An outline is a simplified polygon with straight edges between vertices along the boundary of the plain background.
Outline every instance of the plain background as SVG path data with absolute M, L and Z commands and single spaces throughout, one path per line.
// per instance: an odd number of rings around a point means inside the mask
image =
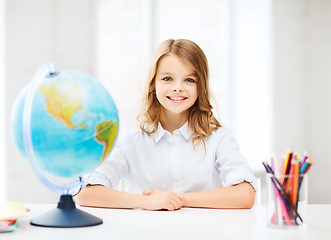
M 314 203 L 331 203 L 331 191 L 329 187 L 331 166 L 330 156 L 331 120 L 331 75 L 330 71 L 331 57 L 331 0 L 236 0 L 180 1 L 88 0 L 1 0 L 0 62 L 1 106 L 0 186 L 1 200 L 9 200 L 38 203 L 56 202 L 60 196 L 43 187 L 12 142 L 10 127 L 10 113 L 16 97 L 40 66 L 49 60 L 55 62 L 58 69 L 70 69 L 88 73 L 102 82 L 112 95 L 119 109 L 122 133 L 137 127 L 136 118 L 140 108 L 139 104 L 151 53 L 160 42 L 168 38 L 188 38 L 197 42 L 206 53 L 211 68 L 211 85 L 214 95 L 213 102 L 215 113 L 234 134 L 239 142 L 243 153 L 249 161 L 256 175 L 264 182 L 264 175 L 260 163 L 262 157 L 274 154 L 281 157 L 290 145 L 301 153 L 307 149 L 315 156 L 316 161 L 309 174 L 309 202 Z

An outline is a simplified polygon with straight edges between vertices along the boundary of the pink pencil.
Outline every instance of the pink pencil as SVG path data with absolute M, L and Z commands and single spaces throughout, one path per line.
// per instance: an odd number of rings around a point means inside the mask
M 286 225 L 289 225 L 287 226 L 291 225 L 291 221 L 289 216 L 285 205 L 281 197 L 278 192 L 277 190 L 276 192 L 278 201 L 279 201 L 283 214 L 283 215 Z

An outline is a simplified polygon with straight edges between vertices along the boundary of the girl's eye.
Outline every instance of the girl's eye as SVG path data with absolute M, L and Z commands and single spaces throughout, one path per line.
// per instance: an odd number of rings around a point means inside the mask
M 162 79 L 165 81 L 171 81 L 173 79 L 169 77 L 166 77 Z
M 195 81 L 195 80 L 191 78 L 189 78 L 185 80 L 187 81 L 185 82 L 194 83 Z

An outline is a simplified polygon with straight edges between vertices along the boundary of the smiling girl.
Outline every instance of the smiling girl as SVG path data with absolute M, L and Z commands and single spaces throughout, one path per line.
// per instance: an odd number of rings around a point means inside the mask
M 87 206 L 117 208 L 140 208 L 148 210 L 175 210 L 184 207 L 225 208 L 250 208 L 254 205 L 255 193 L 255 179 L 247 162 L 240 153 L 238 145 L 234 138 L 222 127 L 213 114 L 209 94 L 209 80 L 208 65 L 205 55 L 198 45 L 188 40 L 183 39 L 175 40 L 170 39 L 163 42 L 157 50 L 153 60 L 147 84 L 144 106 L 143 110 L 139 117 L 141 123 L 140 130 L 128 133 L 119 139 L 109 158 L 98 168 L 87 177 L 87 185 L 78 195 L 77 200 L 80 205 Z M 127 187 L 126 192 L 118 191 L 114 189 L 121 179 L 125 179 Z

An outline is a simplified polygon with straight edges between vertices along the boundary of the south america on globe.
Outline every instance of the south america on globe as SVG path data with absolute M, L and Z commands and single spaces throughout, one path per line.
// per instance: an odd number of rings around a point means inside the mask
M 41 170 L 54 176 L 68 178 L 80 176 L 91 171 L 101 164 L 110 153 L 115 143 L 118 134 L 119 122 L 118 112 L 115 104 L 108 92 L 97 80 L 86 74 L 74 71 L 59 71 L 56 74 L 45 76 L 38 86 L 33 99 L 31 111 L 31 135 L 33 148 L 38 166 Z M 29 88 L 29 84 L 23 90 L 17 98 L 12 111 L 11 124 L 14 141 L 22 154 L 26 156 L 23 139 L 23 129 L 22 125 L 24 105 Z

